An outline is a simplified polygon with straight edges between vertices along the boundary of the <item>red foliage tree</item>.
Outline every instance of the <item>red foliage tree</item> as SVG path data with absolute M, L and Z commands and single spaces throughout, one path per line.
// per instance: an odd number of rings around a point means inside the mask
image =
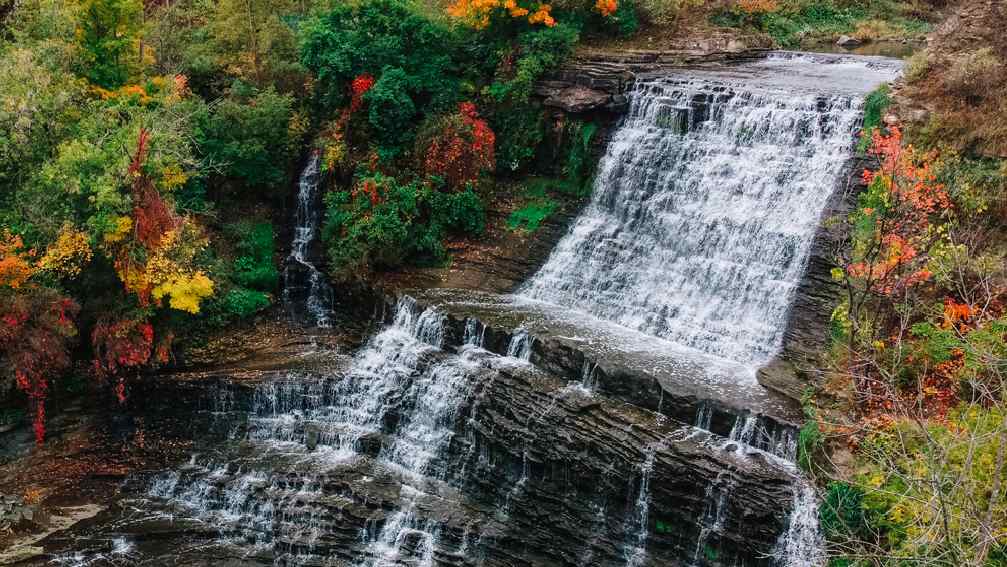
M 931 275 L 927 268 L 927 252 L 938 237 L 938 232 L 933 230 L 934 224 L 952 205 L 945 187 L 938 182 L 932 166 L 932 156 L 922 155 L 910 145 L 903 146 L 899 127 L 891 127 L 887 136 L 875 130 L 869 152 L 878 159 L 878 169 L 864 171 L 864 180 L 870 186 L 866 199 L 854 215 L 873 226 L 873 233 L 861 243 L 861 252 L 845 267 L 849 277 L 862 281 L 866 290 L 885 295 L 896 295 L 909 287 L 929 279 Z
M 350 114 L 356 113 L 363 106 L 363 96 L 372 88 L 375 83 L 375 78 L 369 74 L 364 73 L 358 76 L 351 82 L 351 99 L 348 110 Z
M 433 121 L 425 126 L 420 134 L 417 155 L 423 156 L 422 167 L 426 174 L 440 176 L 452 190 L 461 190 L 467 185 L 475 182 L 481 173 L 492 170 L 495 163 L 495 135 L 485 120 L 481 119 L 474 104 L 470 102 L 464 102 L 459 105 L 458 112 Z
M 76 327 L 73 320 L 80 308 L 73 300 L 47 288 L 32 287 L 16 292 L 8 290 L 0 294 L 0 353 L 14 375 L 17 388 L 27 395 L 32 416 L 36 442 L 42 444 L 45 436 L 45 402 L 48 392 L 48 378 L 66 369 L 70 366 L 69 339 L 76 335 Z
M 94 353 L 93 367 L 96 375 L 102 378 L 118 377 L 115 389 L 119 403 L 125 402 L 125 385 L 122 372 L 128 369 L 135 369 L 144 365 L 152 358 L 154 340 L 154 331 L 150 323 L 140 320 L 124 319 L 119 321 L 103 320 L 96 325 L 91 336 Z

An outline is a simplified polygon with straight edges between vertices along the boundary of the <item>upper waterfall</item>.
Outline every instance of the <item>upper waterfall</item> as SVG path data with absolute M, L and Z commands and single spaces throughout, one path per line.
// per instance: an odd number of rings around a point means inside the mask
M 332 291 L 324 275 L 311 260 L 311 247 L 316 243 L 321 216 L 318 192 L 320 169 L 320 157 L 313 153 L 301 174 L 298 185 L 297 202 L 293 240 L 284 272 L 284 298 L 288 311 L 297 313 L 304 312 L 300 318 L 317 327 L 328 327 L 330 323 L 332 304 Z
M 545 265 L 522 289 L 523 296 L 574 308 L 706 353 L 749 364 L 765 363 L 780 346 L 794 290 L 802 277 L 819 219 L 849 160 L 861 119 L 863 95 L 898 73 L 898 63 L 880 58 L 820 56 L 779 53 L 759 62 L 713 72 L 699 70 L 658 77 L 638 77 L 627 117 L 614 135 L 599 168 L 591 202 L 553 252 Z

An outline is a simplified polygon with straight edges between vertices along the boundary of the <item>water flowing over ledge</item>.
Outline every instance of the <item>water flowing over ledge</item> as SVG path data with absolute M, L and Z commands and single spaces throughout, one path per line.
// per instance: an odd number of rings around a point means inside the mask
M 780 55 L 727 71 L 696 71 L 668 76 L 638 78 L 630 95 L 630 111 L 611 141 L 600 166 L 591 203 L 555 249 L 544 267 L 520 291 L 530 298 L 574 308 L 706 353 L 756 366 L 767 362 L 780 346 L 794 289 L 803 275 L 809 249 L 823 209 L 851 156 L 854 137 L 860 126 L 862 95 L 897 74 L 898 67 L 880 59 Z

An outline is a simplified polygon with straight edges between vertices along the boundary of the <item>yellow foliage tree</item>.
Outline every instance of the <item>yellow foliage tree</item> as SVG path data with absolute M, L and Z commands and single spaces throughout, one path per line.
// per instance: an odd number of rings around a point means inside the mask
M 213 282 L 201 270 L 192 274 L 182 274 L 167 280 L 154 287 L 151 293 L 155 300 L 160 301 L 166 296 L 170 297 L 169 304 L 171 308 L 192 313 L 199 313 L 200 304 L 203 299 L 210 297 L 213 293 Z
M 82 269 L 92 258 L 92 251 L 87 233 L 76 229 L 73 225 L 68 223 L 63 226 L 55 241 L 49 247 L 37 264 L 38 269 L 43 270 L 64 278 L 72 278 L 79 275 Z

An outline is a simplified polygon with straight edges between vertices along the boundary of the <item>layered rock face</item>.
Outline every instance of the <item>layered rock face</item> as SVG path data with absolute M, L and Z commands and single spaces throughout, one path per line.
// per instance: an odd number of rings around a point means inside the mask
M 454 322 L 444 313 L 403 298 L 388 323 L 342 370 L 325 376 L 303 373 L 264 376 L 260 384 L 217 378 L 205 417 L 216 435 L 204 436 L 190 464 L 132 482 L 121 508 L 62 544 L 70 549 L 100 548 L 102 543 L 125 537 L 132 556 L 168 566 L 213 563 L 303 565 L 566 565 L 768 564 L 787 523 L 787 508 L 794 489 L 791 467 L 769 454 L 598 393 L 590 383 L 575 382 L 543 371 L 522 358 L 530 354 L 520 333 L 507 342 L 508 357 L 480 347 L 486 336 L 476 323 Z M 164 394 L 181 408 L 193 390 Z

